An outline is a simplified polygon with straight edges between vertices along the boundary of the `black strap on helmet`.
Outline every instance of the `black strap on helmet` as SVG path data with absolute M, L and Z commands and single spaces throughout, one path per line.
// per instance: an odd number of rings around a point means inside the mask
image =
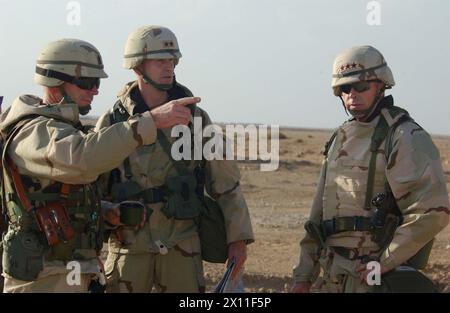
M 64 81 L 69 83 L 73 83 L 76 78 L 73 76 L 63 73 L 48 69 L 46 69 L 36 66 L 35 72 L 40 75 L 51 78 L 53 78 Z

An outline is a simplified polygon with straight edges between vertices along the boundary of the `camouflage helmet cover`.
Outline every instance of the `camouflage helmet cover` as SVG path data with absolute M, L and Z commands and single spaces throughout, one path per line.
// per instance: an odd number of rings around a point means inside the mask
M 141 27 L 129 34 L 125 47 L 123 67 L 127 69 L 132 69 L 140 65 L 145 59 L 175 59 L 175 65 L 182 56 L 179 48 L 176 36 L 172 31 L 165 27 L 152 25 L 153 26 L 145 26 Z
M 360 81 L 379 80 L 385 84 L 385 88 L 388 89 L 395 85 L 395 82 L 392 73 L 383 56 L 378 50 L 371 46 L 358 46 L 342 51 L 336 58 L 333 67 L 332 87 L 335 96 L 340 96 L 340 86 L 353 83 Z
M 77 78 L 82 77 L 105 78 L 109 76 L 104 72 L 104 67 L 100 53 L 92 44 L 78 39 L 62 39 L 51 42 L 45 47 L 41 51 L 36 62 L 36 72 L 33 78 L 37 84 L 49 87 L 53 87 L 61 85 L 65 81 L 53 77 L 48 71 L 60 73 Z

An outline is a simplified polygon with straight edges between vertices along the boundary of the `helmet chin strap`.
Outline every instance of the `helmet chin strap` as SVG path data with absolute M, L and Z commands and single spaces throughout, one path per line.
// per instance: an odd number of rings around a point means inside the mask
M 62 96 L 62 98 L 60 102 L 60 104 L 67 103 L 74 103 L 74 102 L 68 94 L 67 94 L 62 86 L 63 85 L 59 85 L 58 87 L 60 92 Z
M 347 116 L 349 115 L 349 113 L 346 107 L 343 99 L 342 96 L 339 96 L 340 99 L 343 107 Z
M 161 91 L 167 91 L 172 88 L 174 83 L 170 84 L 160 84 L 154 81 L 144 73 L 142 72 L 141 74 L 143 79 L 146 84 L 150 84 L 151 85 L 155 88 Z
M 362 110 L 354 110 L 348 109 L 349 112 L 355 119 L 360 120 L 367 120 L 376 110 L 378 106 L 378 105 L 383 97 L 383 93 L 385 89 L 386 88 L 381 88 L 378 92 L 371 105 L 368 109 Z M 343 101 L 342 97 L 340 97 L 345 109 L 347 110 Z
M 155 88 L 161 91 L 167 91 L 172 88 L 173 84 L 161 84 L 157 83 L 151 79 L 145 74 L 142 74 L 142 75 L 144 82 L 151 85 Z
M 60 102 L 60 104 L 71 103 L 75 103 L 72 99 L 64 90 L 61 84 L 60 86 L 58 86 L 61 93 L 63 97 L 62 98 Z M 79 114 L 85 116 L 83 115 L 87 115 L 91 109 L 91 105 L 83 106 L 76 105 L 78 106 Z

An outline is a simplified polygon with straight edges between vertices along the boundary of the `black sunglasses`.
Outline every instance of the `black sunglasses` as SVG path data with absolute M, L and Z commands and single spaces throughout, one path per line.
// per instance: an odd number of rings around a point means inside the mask
M 95 87 L 99 88 L 100 84 L 100 78 L 86 77 L 82 77 L 78 78 L 74 78 L 71 82 L 81 89 L 86 90 L 90 90 L 94 88 Z
M 351 84 L 348 84 L 340 86 L 341 93 L 342 92 L 346 94 L 349 94 L 353 88 L 356 92 L 360 93 L 364 92 L 370 89 L 370 82 L 368 81 L 362 81 Z

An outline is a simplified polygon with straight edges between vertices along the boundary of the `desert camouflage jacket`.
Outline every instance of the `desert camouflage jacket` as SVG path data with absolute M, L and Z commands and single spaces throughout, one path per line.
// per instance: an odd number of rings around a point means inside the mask
M 43 104 L 42 99 L 31 95 L 24 95 L 15 99 L 11 106 L 1 115 L 0 131 L 5 137 L 18 122 L 24 123 L 10 140 L 6 152 L 17 167 L 18 172 L 22 175 L 23 184 L 29 193 L 38 193 L 58 183 L 62 183 L 70 185 L 87 185 L 94 182 L 99 175 L 118 166 L 123 159 L 136 149 L 143 140 L 137 132 L 137 123 L 144 123 L 153 125 L 152 117 L 134 117 L 130 120 L 96 132 L 86 130 L 80 123 L 78 106 L 73 103 L 63 103 L 51 105 Z M 64 263 L 57 259 L 46 262 L 41 276 L 67 271 Z M 20 222 L 29 215 L 16 215 L 7 204 L 11 222 L 8 232 L 14 235 L 16 230 L 27 223 Z M 82 251 L 84 259 L 93 259 L 97 265 L 97 251 Z M 98 266 L 87 265 L 81 267 L 83 271 L 90 271 L 97 270 Z M 4 175 L 10 190 L 13 190 L 11 179 Z M 147 141 L 156 136 L 156 132 L 147 134 Z
M 200 245 L 197 233 L 197 226 L 193 220 L 176 220 L 172 218 L 168 218 L 160 211 L 163 204 L 161 202 L 151 204 L 147 203 L 152 212 L 148 221 L 143 228 L 136 232 L 134 229 L 124 229 L 124 244 L 120 243 L 113 233 L 109 239 L 109 252 L 138 253 L 148 252 L 157 253 L 159 250 L 155 242 L 159 241 L 168 248 L 176 246 L 187 253 L 200 253 Z M 228 243 L 244 240 L 251 243 L 254 238 L 248 209 L 239 184 L 240 175 L 236 162 L 227 160 L 212 160 L 206 162 L 205 172 L 205 187 L 207 191 L 218 203 L 223 211 L 225 220 Z M 138 183 L 142 189 L 156 188 L 165 184 L 167 177 L 177 175 L 176 169 L 159 142 L 156 141 L 152 144 L 140 147 L 129 158 L 132 175 L 132 180 Z M 137 102 L 131 97 L 132 92 L 138 93 L 137 81 L 128 83 L 119 95 L 119 99 L 127 112 L 131 115 L 135 112 L 138 106 L 146 106 L 142 99 Z M 97 132 L 110 124 L 110 111 L 101 116 L 96 126 Z M 206 112 L 196 107 L 194 116 L 202 118 L 203 127 L 212 123 Z M 162 130 L 172 143 L 178 138 L 171 138 L 171 128 Z M 124 168 L 123 164 L 118 167 L 122 181 L 126 181 Z M 109 179 L 105 174 L 101 180 L 105 182 Z M 193 170 L 194 162 L 187 166 Z
M 400 265 L 416 254 L 418 250 L 435 237 L 449 223 L 449 200 L 439 152 L 428 133 L 412 121 L 401 123 L 393 134 L 393 148 L 387 162 L 383 142 L 377 152 L 374 186 L 374 195 L 384 191 L 385 179 L 389 184 L 403 217 L 403 223 L 396 231 L 392 241 L 380 259 L 382 265 L 388 269 L 392 269 Z M 363 210 L 367 186 L 371 139 L 380 116 L 379 115 L 370 122 L 365 123 L 352 120 L 345 123 L 340 127 L 321 170 L 316 194 L 311 208 L 310 219 L 318 224 L 324 220 L 329 220 L 335 217 L 356 216 L 372 217 L 374 210 Z M 307 234 L 300 242 L 301 250 L 299 264 L 294 270 L 294 281 L 310 281 L 317 268 L 317 243 Z M 377 250 L 377 244 L 371 240 L 371 233 L 367 231 L 346 231 L 329 236 L 326 241 L 327 246 L 338 246 L 350 248 L 358 248 L 362 247 Z M 389 126 L 393 125 L 402 115 L 392 116 L 387 108 L 383 108 L 381 112 Z

